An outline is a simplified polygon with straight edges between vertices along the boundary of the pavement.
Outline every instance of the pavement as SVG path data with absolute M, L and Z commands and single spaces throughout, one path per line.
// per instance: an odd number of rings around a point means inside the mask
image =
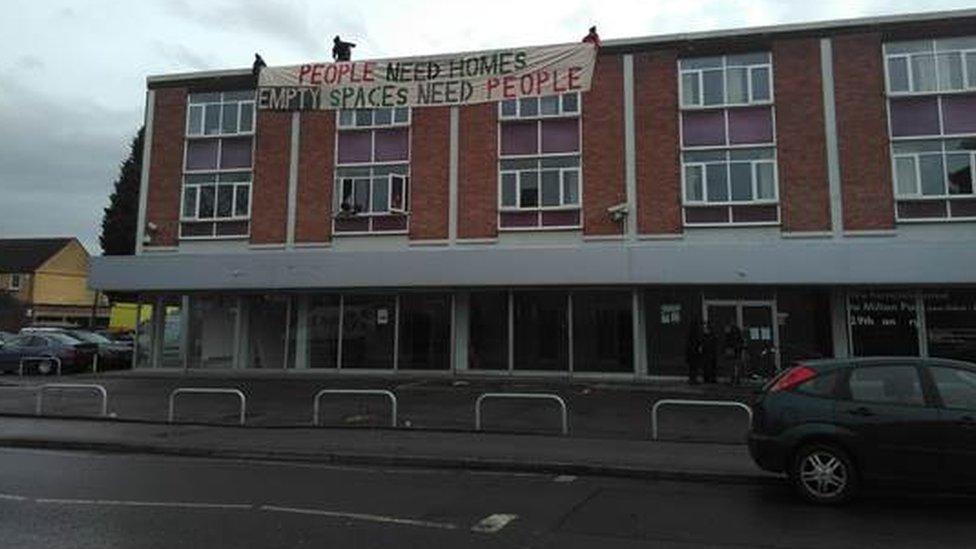
M 0 530 L 5 548 L 66 548 L 279 547 L 443 547 L 561 549 L 595 548 L 626 549 L 641 547 L 898 548 L 967 546 L 976 535 L 972 498 L 869 495 L 841 508 L 814 507 L 796 498 L 785 484 L 710 483 L 505 472 L 335 465 L 77 452 L 0 449 Z
M 545 380 L 348 377 L 248 375 L 232 377 L 210 375 L 144 375 L 138 372 L 122 372 L 114 375 L 6 378 L 0 388 L 0 446 L 296 461 L 314 463 L 452 468 L 637 478 L 714 480 L 757 483 L 778 481 L 754 466 L 743 443 L 748 424 L 744 411 L 734 408 L 663 407 L 659 414 L 660 440 L 650 441 L 650 410 L 653 403 L 665 398 L 749 401 L 753 391 L 722 386 L 689 386 L 679 383 L 644 385 Z M 483 432 L 474 431 L 475 401 L 484 392 L 557 394 L 567 402 L 569 436 L 560 436 L 560 411 L 553 401 L 484 401 L 482 410 Z M 237 388 L 247 395 L 246 427 L 237 426 L 239 410 L 236 397 L 225 395 L 180 395 L 176 401 L 174 425 L 167 422 L 169 395 L 177 387 Z M 397 428 L 390 427 L 391 408 L 388 399 L 357 395 L 325 395 L 319 413 L 319 426 L 313 426 L 313 396 L 321 389 L 388 389 L 397 395 Z M 97 418 L 101 405 L 96 393 L 81 389 L 45 389 L 42 417 L 34 417 L 39 386 L 51 382 L 101 385 L 107 390 L 109 418 Z

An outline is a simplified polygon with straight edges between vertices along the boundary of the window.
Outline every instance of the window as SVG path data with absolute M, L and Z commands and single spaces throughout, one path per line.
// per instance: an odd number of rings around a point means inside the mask
M 731 149 L 733 150 L 683 152 L 684 182 L 684 203 L 707 204 L 718 204 L 760 202 L 777 202 L 776 166 L 775 149 Z
M 747 54 L 683 59 L 679 61 L 681 103 L 682 191 L 685 226 L 707 226 L 731 224 L 774 224 L 779 223 L 778 184 L 772 99 L 772 72 L 771 55 L 767 52 Z
M 835 395 L 837 383 L 840 377 L 839 373 L 835 371 L 822 374 L 815 377 L 797 386 L 796 391 L 814 396 L 830 398 Z
M 396 297 L 392 295 L 350 295 L 343 298 L 342 327 L 342 345 L 341 368 L 346 369 L 393 369 L 394 363 L 396 312 Z
M 396 107 L 394 108 L 359 109 L 348 109 L 340 110 L 338 116 L 338 126 L 343 129 L 352 128 L 367 128 L 406 125 L 410 125 L 410 109 L 406 107 Z
M 502 101 L 499 105 L 499 225 L 502 229 L 521 230 L 536 230 L 543 227 L 560 228 L 578 228 L 582 222 L 579 212 L 581 200 L 580 129 L 580 95 L 575 93 Z
M 902 366 L 878 366 L 855 368 L 851 371 L 849 379 L 849 395 L 852 400 L 862 402 L 918 406 L 923 406 L 925 402 L 917 370 L 913 365 Z
M 13 291 L 17 291 L 21 289 L 22 280 L 21 279 L 21 274 L 10 274 L 9 280 L 9 284 L 8 288 Z
M 931 40 L 886 43 L 884 48 L 887 79 L 887 89 L 890 94 L 907 94 L 941 92 L 955 92 L 976 89 L 976 37 L 962 37 Z
M 509 322 L 509 295 L 507 291 L 478 291 L 470 294 L 469 340 L 468 355 L 468 367 L 473 370 L 508 370 L 509 366 L 508 348 Z
M 238 238 L 247 236 L 249 228 L 253 158 L 254 108 L 254 90 L 228 92 L 196 93 L 189 96 L 180 225 L 180 237 L 184 239 Z
M 568 296 L 566 292 L 555 291 L 514 292 L 513 298 L 514 308 L 514 362 L 513 366 L 514 370 L 569 371 Z
M 450 370 L 452 331 L 451 330 L 452 302 L 450 294 L 440 293 L 405 293 L 400 296 L 399 301 L 398 369 L 427 370 Z
M 406 232 L 409 201 L 410 111 L 406 108 L 339 110 L 338 117 L 336 156 L 337 157 L 334 230 L 340 234 L 365 234 L 379 232 Z
M 966 370 L 954 368 L 933 366 L 928 368 L 933 380 L 941 398 L 944 407 L 952 409 L 959 409 L 976 410 L 976 374 Z
M 679 61 L 680 73 L 679 83 L 682 108 L 706 108 L 730 106 L 764 104 L 772 101 L 772 70 L 771 57 L 768 52 L 685 59 Z
M 205 93 L 189 94 L 189 105 L 187 111 L 187 136 L 219 136 L 252 134 L 254 130 L 255 95 L 253 90 Z
M 574 371 L 613 373 L 633 373 L 633 342 L 632 297 L 631 292 L 591 292 L 577 292 L 572 295 L 573 365 Z
M 964 195 L 973 195 L 973 172 L 976 165 L 976 139 L 960 140 L 947 140 L 906 141 L 892 143 L 893 164 L 897 197 L 944 197 Z

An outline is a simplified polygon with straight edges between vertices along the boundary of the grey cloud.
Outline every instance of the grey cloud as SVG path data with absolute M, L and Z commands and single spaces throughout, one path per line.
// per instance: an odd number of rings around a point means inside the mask
M 158 41 L 154 41 L 155 49 L 164 57 L 176 63 L 180 66 L 188 70 L 210 70 L 218 68 L 219 62 L 217 58 L 213 56 L 200 53 L 181 44 L 169 43 L 165 43 Z

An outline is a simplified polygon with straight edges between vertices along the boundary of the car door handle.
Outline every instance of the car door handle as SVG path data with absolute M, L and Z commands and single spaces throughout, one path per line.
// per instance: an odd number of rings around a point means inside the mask
M 857 416 L 866 417 L 874 416 L 875 414 L 869 408 L 865 407 L 859 407 L 847 411 L 849 414 Z

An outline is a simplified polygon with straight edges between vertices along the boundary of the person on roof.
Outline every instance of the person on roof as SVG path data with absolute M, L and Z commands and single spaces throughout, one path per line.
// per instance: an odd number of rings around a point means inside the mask
M 583 43 L 590 43 L 594 44 L 598 49 L 601 45 L 601 41 L 599 36 L 597 32 L 596 26 L 591 26 L 588 33 L 582 40 Z
M 333 41 L 332 56 L 335 61 L 343 62 L 351 60 L 351 48 L 355 47 L 354 43 L 342 41 L 340 37 L 336 35 Z
M 257 53 L 255 53 L 255 58 L 252 67 L 252 74 L 256 77 L 258 77 L 261 69 L 267 66 L 265 62 L 261 56 Z

